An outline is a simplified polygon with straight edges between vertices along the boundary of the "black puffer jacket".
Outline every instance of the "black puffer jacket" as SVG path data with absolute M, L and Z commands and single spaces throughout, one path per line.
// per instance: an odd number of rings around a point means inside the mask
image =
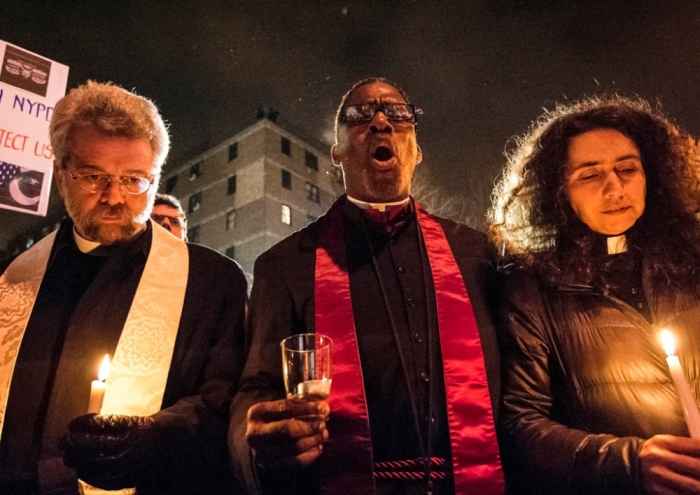
M 653 323 L 649 322 L 627 303 L 584 286 L 546 287 L 523 275 L 510 275 L 506 284 L 501 341 L 503 372 L 503 391 L 500 422 L 504 464 L 512 493 L 637 493 L 637 460 L 643 441 L 656 434 L 689 436 L 657 333 L 664 328 L 674 331 L 678 345 L 677 352 L 697 401 L 700 370 L 700 301 L 688 293 L 677 293 L 667 290 L 654 290 L 645 271 L 643 284 Z

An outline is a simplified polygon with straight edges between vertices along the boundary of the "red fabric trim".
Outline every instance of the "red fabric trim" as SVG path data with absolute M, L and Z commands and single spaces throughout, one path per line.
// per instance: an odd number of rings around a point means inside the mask
M 417 217 L 426 246 L 435 288 L 447 398 L 447 407 L 456 493 L 500 494 L 504 492 L 504 484 L 480 339 L 470 300 L 456 262 L 440 225 L 416 203 Z M 367 495 L 375 492 L 369 421 L 353 316 L 343 228 L 342 202 L 337 202 L 329 211 L 318 229 L 314 296 L 316 331 L 333 338 L 333 383 L 330 397 L 331 417 L 328 424 L 330 436 L 320 460 L 322 493 L 335 495 L 340 487 L 347 494 Z
M 444 372 L 453 469 L 456 493 L 499 494 L 505 492 L 504 483 L 481 343 L 475 318 L 465 284 L 441 226 L 416 202 L 416 212 L 425 243 L 434 283 Z
M 321 493 L 335 495 L 342 489 L 342 493 L 350 495 L 366 495 L 375 493 L 372 452 L 368 414 L 358 347 L 356 341 L 345 246 L 342 211 L 342 202 L 337 202 L 328 212 L 318 233 L 317 241 L 314 296 L 316 332 L 328 335 L 333 341 L 332 356 L 333 361 L 331 394 L 328 400 L 331 411 L 331 416 L 328 425 L 330 435 L 320 459 Z

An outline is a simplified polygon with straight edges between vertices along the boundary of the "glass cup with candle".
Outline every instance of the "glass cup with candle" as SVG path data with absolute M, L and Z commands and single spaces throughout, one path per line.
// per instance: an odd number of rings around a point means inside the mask
M 303 401 L 317 401 L 324 400 L 330 395 L 331 381 L 331 350 L 332 342 L 329 337 L 321 334 L 306 333 L 294 335 L 285 339 L 281 343 L 283 371 L 284 381 L 288 399 Z

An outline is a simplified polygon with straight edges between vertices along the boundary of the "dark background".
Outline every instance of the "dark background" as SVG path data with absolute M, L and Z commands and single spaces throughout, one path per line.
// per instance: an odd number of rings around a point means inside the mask
M 692 1 L 413 0 L 312 0 L 72 1 L 3 0 L 0 4 L 0 39 L 69 66 L 69 89 L 91 78 L 116 83 L 154 100 L 171 126 L 173 146 L 171 160 L 219 142 L 252 123 L 259 104 L 279 110 L 282 118 L 318 139 L 332 143 L 332 122 L 339 98 L 355 80 L 377 74 L 399 82 L 424 112 L 419 125 L 419 139 L 424 155 L 422 167 L 441 196 L 466 201 L 470 223 L 482 222 L 493 184 L 504 163 L 503 153 L 512 136 L 524 133 L 545 107 L 591 95 L 609 93 L 641 96 L 661 107 L 692 135 L 700 133 L 697 93 L 700 81 L 700 3 Z M 32 216 L 0 210 L 0 247 L 12 234 L 26 230 Z

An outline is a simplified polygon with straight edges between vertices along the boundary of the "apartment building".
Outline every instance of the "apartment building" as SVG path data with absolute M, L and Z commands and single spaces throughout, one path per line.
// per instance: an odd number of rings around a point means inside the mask
M 221 143 L 186 161 L 167 165 L 162 177 L 160 191 L 173 195 L 181 201 L 188 218 L 188 236 L 190 241 L 206 245 L 236 260 L 242 267 L 251 283 L 254 262 L 257 256 L 293 232 L 303 227 L 324 213 L 344 190 L 338 169 L 333 168 L 325 145 L 302 138 L 276 123 L 277 114 L 263 116 L 254 124 Z

